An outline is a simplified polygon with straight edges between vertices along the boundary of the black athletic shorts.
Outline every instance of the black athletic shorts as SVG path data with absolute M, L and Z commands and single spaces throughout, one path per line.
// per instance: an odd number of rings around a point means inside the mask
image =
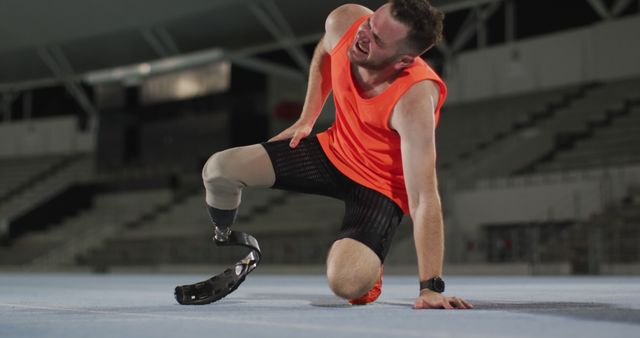
M 290 140 L 277 141 L 262 144 L 269 155 L 275 171 L 275 183 L 272 188 L 305 193 L 324 195 L 342 200 L 345 204 L 345 213 L 339 234 L 338 239 L 351 238 L 365 244 L 374 251 L 383 263 L 388 251 L 394 234 L 403 216 L 403 211 L 394 201 L 380 193 L 356 183 L 337 170 L 325 155 L 317 138 L 313 136 L 302 140 L 296 148 L 292 149 L 289 145 Z

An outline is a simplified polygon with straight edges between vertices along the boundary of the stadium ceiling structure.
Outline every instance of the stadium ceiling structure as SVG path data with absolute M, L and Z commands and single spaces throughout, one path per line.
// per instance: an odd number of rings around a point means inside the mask
M 0 5 L 0 90 L 3 105 L 9 104 L 16 93 L 38 88 L 63 85 L 83 108 L 91 115 L 95 116 L 95 109 L 84 91 L 82 84 L 93 85 L 106 82 L 123 81 L 133 76 L 145 76 L 197 67 L 222 60 L 256 71 L 304 81 L 310 61 L 310 55 L 303 46 L 316 43 L 321 37 L 325 19 L 331 10 L 349 1 L 327 0 L 113 0 L 64 0 L 52 1 L 30 0 L 1 0 Z M 438 47 L 438 52 L 447 60 L 463 50 L 473 38 L 476 49 L 487 45 L 489 19 L 501 13 L 501 32 L 506 42 L 518 40 L 519 36 L 516 31 L 517 7 L 532 2 L 525 0 L 433 0 L 432 3 L 449 15 L 454 13 L 459 20 L 446 23 L 445 29 L 451 32 Z M 573 0 L 585 5 L 601 20 L 611 20 L 640 2 L 636 0 Z M 260 55 L 285 51 L 291 62 L 275 62 Z M 385 0 L 361 0 L 356 2 L 374 9 L 383 4 Z M 542 6 L 545 1 L 534 1 Z M 546 24 L 541 17 L 540 24 Z

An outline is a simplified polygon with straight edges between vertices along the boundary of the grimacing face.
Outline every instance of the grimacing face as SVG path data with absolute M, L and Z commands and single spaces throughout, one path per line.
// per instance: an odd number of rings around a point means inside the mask
M 351 62 L 356 65 L 371 70 L 380 70 L 388 67 L 399 60 L 402 42 L 409 32 L 409 27 L 393 18 L 390 4 L 385 4 L 377 10 L 366 20 L 361 24 L 352 43 L 351 47 L 348 51 L 348 56 Z

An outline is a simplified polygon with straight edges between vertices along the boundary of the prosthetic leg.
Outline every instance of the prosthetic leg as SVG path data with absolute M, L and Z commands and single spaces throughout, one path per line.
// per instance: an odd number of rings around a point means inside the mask
M 239 287 L 249 273 L 257 267 L 261 259 L 261 251 L 257 241 L 253 236 L 245 233 L 231 230 L 231 226 L 235 221 L 241 201 L 242 189 L 246 187 L 270 187 L 274 184 L 275 178 L 270 158 L 261 144 L 234 148 L 218 152 L 209 158 L 203 168 L 202 177 L 206 192 L 205 199 L 208 213 L 215 228 L 214 242 L 219 246 L 240 246 L 249 249 L 249 253 L 244 258 L 207 280 L 193 284 L 175 287 L 175 296 L 178 303 L 185 305 L 199 305 L 213 303 L 225 297 Z
M 245 279 L 248 274 L 256 268 L 261 259 L 261 252 L 257 240 L 252 236 L 243 232 L 233 231 L 228 227 L 224 228 L 216 227 L 215 230 L 214 242 L 219 246 L 243 246 L 251 250 L 249 254 L 244 258 L 235 264 L 230 266 L 221 273 L 214 276 L 207 280 L 194 284 L 178 286 L 175 289 L 175 296 L 178 303 L 184 305 L 202 305 L 215 302 L 223 298 L 235 290 Z

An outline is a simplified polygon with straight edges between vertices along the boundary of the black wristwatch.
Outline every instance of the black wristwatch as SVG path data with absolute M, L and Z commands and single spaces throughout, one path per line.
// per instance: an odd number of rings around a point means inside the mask
M 420 290 L 427 289 L 439 293 L 441 293 L 445 291 L 445 284 L 444 280 L 440 277 L 437 276 L 425 281 L 420 281 Z

